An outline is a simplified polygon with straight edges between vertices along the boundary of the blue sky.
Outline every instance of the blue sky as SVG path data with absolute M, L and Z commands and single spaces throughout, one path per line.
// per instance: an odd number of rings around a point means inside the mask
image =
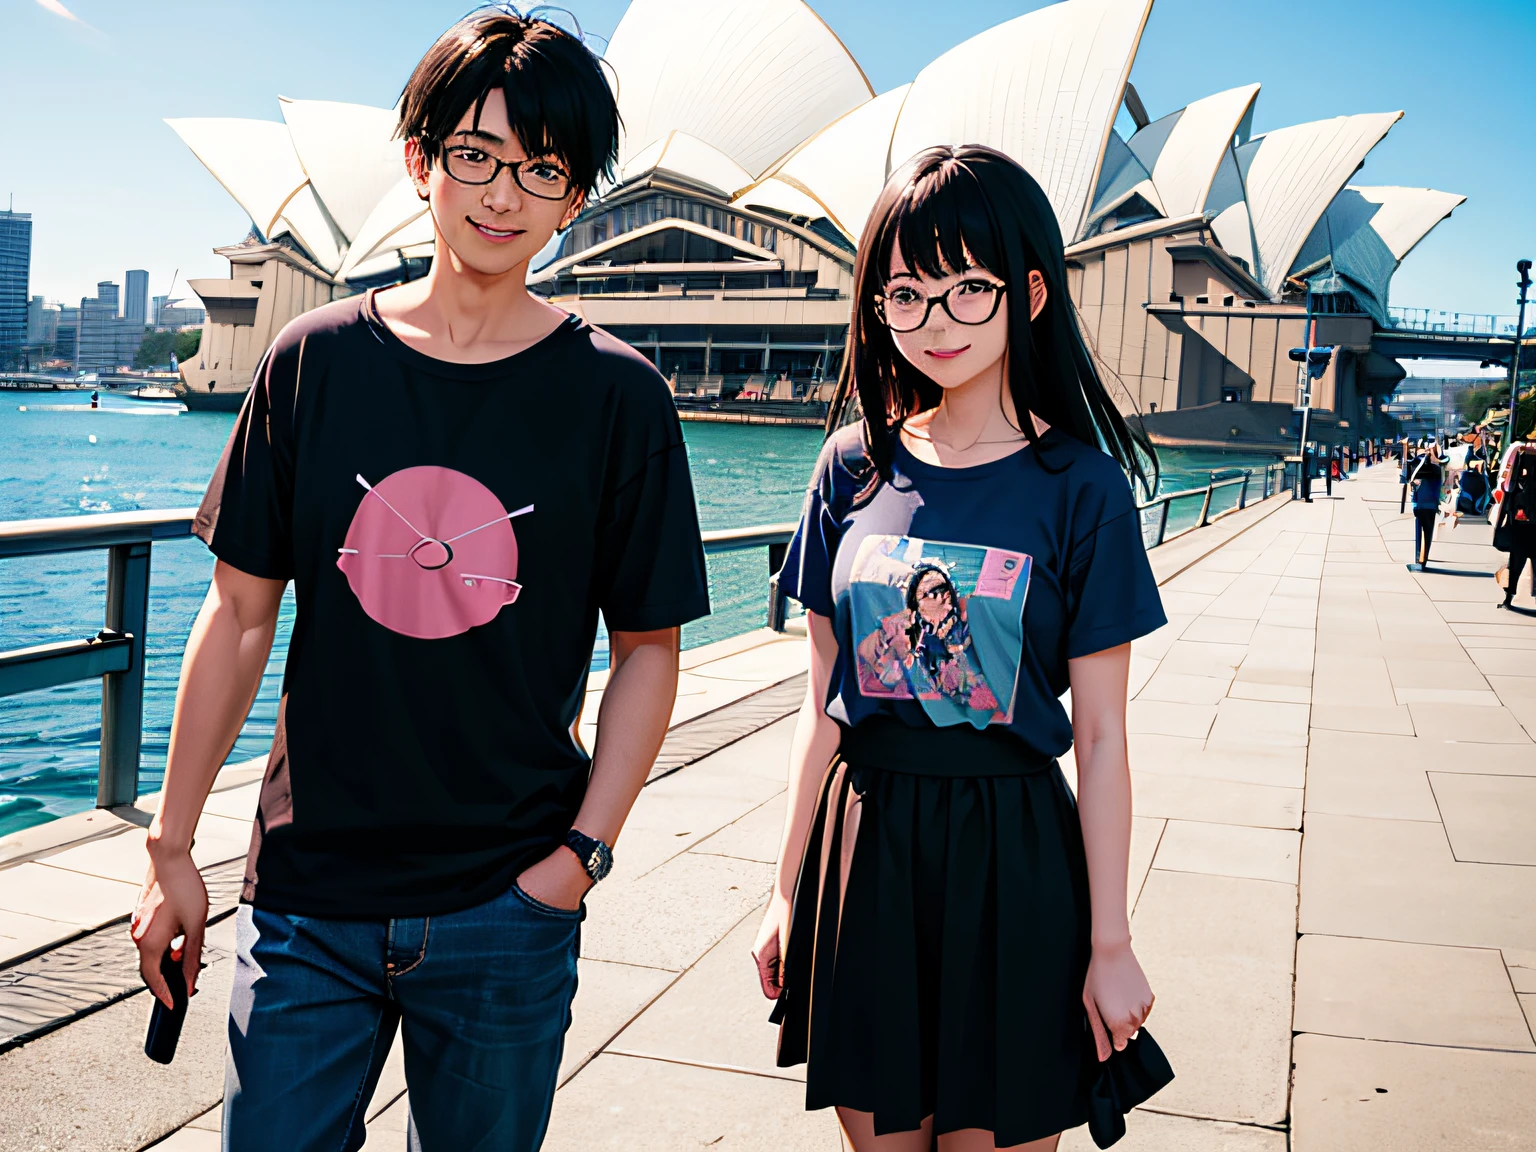
M 175 268 L 185 277 L 228 275 L 212 247 L 240 240 L 250 222 L 163 123 L 163 117 L 215 115 L 278 119 L 277 95 L 391 105 L 415 61 L 437 33 L 468 8 L 467 0 L 157 0 L 0 0 L 0 36 L 7 48 L 0 84 L 9 147 L 0 152 L 0 199 L 14 192 L 16 210 L 34 213 L 33 292 L 72 303 L 131 266 L 150 269 L 152 294 L 164 293 Z M 1522 79 L 1536 51 L 1536 2 L 1524 0 L 1157 0 L 1132 77 L 1154 118 L 1216 90 L 1260 81 L 1254 131 L 1345 113 L 1403 109 L 1407 115 L 1369 158 L 1356 182 L 1439 187 L 1470 198 L 1409 257 L 1393 282 L 1393 303 L 1504 314 L 1514 312 L 1514 260 L 1536 254 L 1536 157 L 1516 140 L 1530 125 L 1531 81 Z M 905 82 L 936 54 L 991 25 L 1042 5 L 1033 0 L 968 0 L 941 6 L 928 0 L 812 0 L 812 5 L 847 44 L 879 91 Z M 589 30 L 607 36 L 628 0 L 564 0 Z

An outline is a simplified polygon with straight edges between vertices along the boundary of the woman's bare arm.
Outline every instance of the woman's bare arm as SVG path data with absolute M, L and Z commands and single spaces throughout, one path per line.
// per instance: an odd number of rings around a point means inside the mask
M 1078 783 L 1078 807 L 1087 861 L 1092 911 L 1092 958 L 1083 998 L 1097 1042 L 1100 1059 L 1108 1058 L 1110 1045 L 1119 1050 L 1142 1023 L 1153 1002 L 1152 993 L 1131 948 L 1127 902 L 1127 880 L 1132 804 L 1125 723 L 1130 650 L 1128 644 L 1069 661 Z
M 807 690 L 798 715 L 789 758 L 787 808 L 773 892 L 754 951 L 765 996 L 776 999 L 780 989 L 779 962 L 789 923 L 789 912 L 802 855 L 823 776 L 838 748 L 840 733 L 836 723 L 824 713 L 831 673 L 838 654 L 838 643 L 830 619 L 807 611 L 809 662 Z

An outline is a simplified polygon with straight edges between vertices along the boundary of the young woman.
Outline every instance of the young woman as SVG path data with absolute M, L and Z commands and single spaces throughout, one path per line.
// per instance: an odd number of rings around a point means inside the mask
M 1045 193 L 1015 161 L 986 147 L 970 146 L 923 151 L 892 176 L 874 207 L 858 257 L 849 347 L 831 427 L 856 397 L 863 419 L 832 432 L 819 460 L 780 584 L 808 610 L 811 680 L 791 750 L 789 803 L 776 884 L 753 954 L 780 1027 L 780 1065 L 807 1062 L 807 1107 L 834 1106 L 855 1152 L 962 1152 L 1000 1148 L 1053 1149 L 1060 1131 L 1093 1119 L 1096 1139 L 1112 1142 L 1122 1114 L 1173 1076 L 1141 1027 L 1154 998 L 1131 948 L 1126 897 L 1131 805 L 1125 730 L 1129 642 L 1165 623 L 1126 474 L 1147 483 L 1154 462 L 1109 401 L 1075 324 L 1057 221 Z M 1076 801 L 1055 760 L 1075 744 L 1079 783 Z M 1060 699 L 1071 687 L 1071 721 Z
M 1531 433 L 1524 444 L 1518 444 L 1507 456 L 1503 469 L 1499 508 L 1495 526 L 1495 545 L 1509 553 L 1508 575 L 1502 601 L 1495 605 L 1500 608 L 1511 607 L 1519 579 L 1526 566 L 1536 555 L 1536 433 Z M 1532 566 L 1531 580 L 1532 596 L 1536 599 L 1536 566 Z

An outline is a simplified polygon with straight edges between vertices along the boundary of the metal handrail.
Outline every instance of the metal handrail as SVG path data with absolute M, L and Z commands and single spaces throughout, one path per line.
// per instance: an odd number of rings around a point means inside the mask
M 1206 526 L 1245 508 L 1249 484 L 1254 474 L 1254 469 L 1222 469 L 1210 473 L 1209 483 L 1202 487 L 1161 494 L 1136 506 L 1144 527 L 1147 520 L 1147 513 L 1156 510 L 1157 525 L 1154 539 L 1146 545 L 1150 550 L 1187 533 Z M 1196 498 L 1203 500 L 1196 523 L 1171 534 L 1166 530 L 1173 501 Z M 1284 462 L 1267 465 L 1262 470 L 1264 500 L 1287 489 L 1290 484 L 1290 472 Z M 1210 511 L 1213 495 L 1217 490 L 1240 485 L 1241 489 L 1236 505 L 1213 515 Z M 1217 476 L 1228 471 L 1240 473 L 1218 481 Z
M 143 691 L 152 544 L 191 537 L 196 509 L 142 511 L 0 522 L 0 558 L 106 549 L 109 555 L 104 627 L 94 636 L 0 652 L 0 697 L 97 678 L 102 679 L 102 715 L 97 807 L 114 807 L 136 801 L 143 721 Z M 703 533 L 704 550 L 711 554 L 760 548 L 768 549 L 769 624 L 783 632 L 788 606 L 775 578 L 796 525 L 783 523 Z
M 132 804 L 137 796 L 143 717 L 143 690 L 148 616 L 151 549 L 154 543 L 191 536 L 195 509 L 177 509 L 0 522 L 0 558 L 103 549 L 108 551 L 105 626 L 93 637 L 0 652 L 0 697 L 101 677 L 102 701 L 97 807 Z

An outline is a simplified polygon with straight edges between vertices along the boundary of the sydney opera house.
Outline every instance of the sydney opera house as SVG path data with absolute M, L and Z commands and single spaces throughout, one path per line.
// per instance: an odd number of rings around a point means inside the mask
M 1310 396 L 1320 437 L 1350 439 L 1387 429 L 1378 407 L 1404 373 L 1379 347 L 1393 275 L 1403 257 L 1465 198 L 1429 189 L 1349 183 L 1402 113 L 1356 113 L 1252 135 L 1257 83 L 1217 93 L 1151 120 L 1129 79 L 1153 0 L 1066 0 L 997 25 L 935 58 L 911 82 L 878 94 L 841 41 L 804 0 L 633 0 L 606 49 L 626 130 L 615 179 L 561 237 L 557 252 L 530 276 L 533 288 L 633 344 L 686 392 L 729 395 L 750 388 L 788 399 L 824 395 L 841 362 L 859 231 L 890 170 L 932 143 L 985 143 L 1012 155 L 1043 184 L 1059 216 L 1080 323 L 1119 403 L 1162 442 L 1243 446 L 1280 443 L 1288 436 L 1299 385 L 1287 350 L 1303 343 L 1308 289 L 1319 317 L 1316 341 L 1338 349 Z M 281 121 L 181 119 L 170 124 L 251 217 L 254 227 L 244 244 L 217 250 L 231 261 L 231 278 L 193 281 L 211 319 L 198 360 L 183 367 L 189 402 L 237 402 L 266 343 L 291 316 L 334 297 L 419 274 L 433 254 L 430 222 L 405 178 L 391 110 L 284 98 Z M 1116 131 L 1123 107 L 1134 132 Z

